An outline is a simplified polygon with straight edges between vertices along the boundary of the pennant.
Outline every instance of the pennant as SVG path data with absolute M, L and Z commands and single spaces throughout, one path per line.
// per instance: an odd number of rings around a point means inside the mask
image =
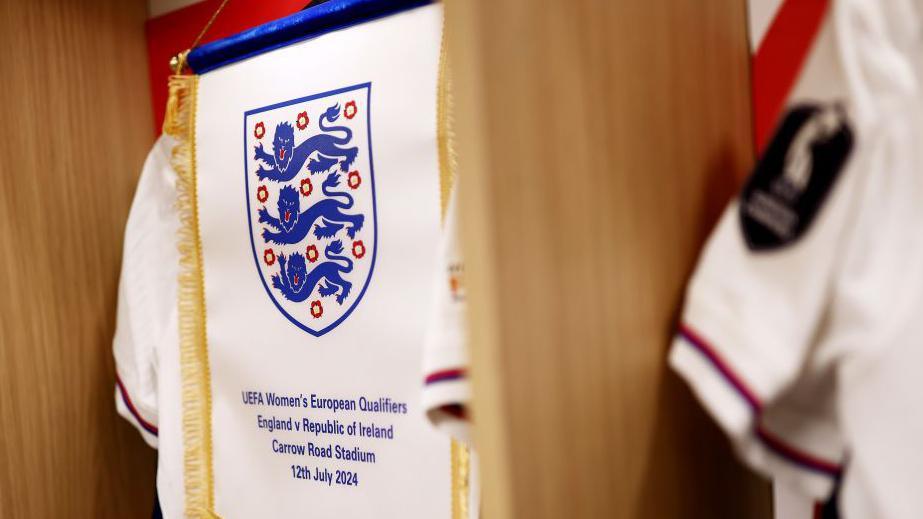
M 467 512 L 456 505 L 462 482 L 452 474 L 452 460 L 464 455 L 428 426 L 417 396 L 422 342 L 440 229 L 440 199 L 448 173 L 440 170 L 440 102 L 441 6 L 421 1 L 333 0 L 286 18 L 193 50 L 186 58 L 194 75 L 173 77 L 164 132 L 175 140 L 171 162 L 178 175 L 181 265 L 178 314 L 181 341 L 176 366 L 161 366 L 163 379 L 180 381 L 184 513 L 194 517 L 273 517 L 277 516 L 449 518 Z M 169 428 L 161 418 L 160 456 L 179 456 L 164 439 Z

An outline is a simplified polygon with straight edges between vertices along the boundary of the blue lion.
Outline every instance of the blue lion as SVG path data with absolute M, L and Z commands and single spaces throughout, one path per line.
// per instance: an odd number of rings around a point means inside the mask
M 294 244 L 304 240 L 315 221 L 320 219 L 321 223 L 315 226 L 314 235 L 319 239 L 331 238 L 348 223 L 347 233 L 351 239 L 363 228 L 365 216 L 361 214 L 352 215 L 342 211 L 353 208 L 354 200 L 351 194 L 330 190 L 339 185 L 339 173 L 330 173 L 321 186 L 327 198 L 315 203 L 303 212 L 300 212 L 300 198 L 298 193 L 293 187 L 285 186 L 280 189 L 277 203 L 278 217 L 271 216 L 266 208 L 258 209 L 259 222 L 274 228 L 277 232 L 264 228 L 262 235 L 265 241 L 278 244 Z
M 286 299 L 295 302 L 305 301 L 320 283 L 318 292 L 322 298 L 337 294 L 336 300 L 341 306 L 349 294 L 352 287 L 351 283 L 342 278 L 341 274 L 345 274 L 353 271 L 353 262 L 347 257 L 338 255 L 343 252 L 343 246 L 340 240 L 333 240 L 325 249 L 325 254 L 328 260 L 320 264 L 308 273 L 304 255 L 299 253 L 292 254 L 290 259 L 286 258 L 284 254 L 280 254 L 278 260 L 280 267 L 280 272 L 271 276 L 272 285 L 282 293 Z
M 329 170 L 338 163 L 341 171 L 346 172 L 355 160 L 358 153 L 358 147 L 345 147 L 352 139 L 352 131 L 346 126 L 326 126 L 326 122 L 335 122 L 340 116 L 340 108 L 338 104 L 328 108 L 320 119 L 319 125 L 323 132 L 308 138 L 296 147 L 294 143 L 294 128 L 287 122 L 280 123 L 276 126 L 273 142 L 273 154 L 266 152 L 261 142 L 254 146 L 254 159 L 265 163 L 269 168 L 260 166 L 256 173 L 260 180 L 266 179 L 279 182 L 287 182 L 295 177 L 312 154 L 317 153 L 316 159 L 311 160 L 308 164 L 308 169 L 312 174 L 321 173 Z M 343 136 L 333 135 L 329 132 L 344 132 Z

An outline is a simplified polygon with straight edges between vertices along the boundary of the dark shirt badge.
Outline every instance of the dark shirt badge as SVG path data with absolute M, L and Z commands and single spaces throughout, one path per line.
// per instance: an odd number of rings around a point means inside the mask
M 740 204 L 741 225 L 748 247 L 755 251 L 771 250 L 790 244 L 800 238 L 812 222 L 849 157 L 853 144 L 853 136 L 843 107 L 838 104 L 823 105 L 802 105 L 792 108 L 785 117 L 742 192 Z

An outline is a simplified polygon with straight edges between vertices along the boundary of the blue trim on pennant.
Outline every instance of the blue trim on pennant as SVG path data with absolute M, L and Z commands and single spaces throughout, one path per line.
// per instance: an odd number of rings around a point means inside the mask
M 331 0 L 291 15 L 256 27 L 226 38 L 200 46 L 190 51 L 187 57 L 188 64 L 195 73 L 200 74 L 279 48 L 341 29 L 428 4 L 434 0 Z

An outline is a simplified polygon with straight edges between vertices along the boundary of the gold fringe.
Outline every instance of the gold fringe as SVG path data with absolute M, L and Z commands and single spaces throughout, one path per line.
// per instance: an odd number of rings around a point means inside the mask
M 452 188 L 456 179 L 457 157 L 454 146 L 453 119 L 453 101 L 444 22 L 443 27 L 437 85 L 437 135 L 440 178 L 440 197 L 442 217 L 444 218 Z M 465 519 L 469 518 L 470 454 L 467 446 L 453 438 L 451 442 L 451 498 L 453 519 Z
M 470 454 L 466 445 L 454 439 L 451 442 L 452 516 L 453 519 L 468 519 L 469 507 Z
M 451 81 L 446 44 L 445 26 L 443 22 L 443 29 L 437 85 L 437 135 L 440 176 L 440 199 L 443 218 L 444 217 L 451 191 L 456 177 L 457 157 L 453 144 L 454 140 L 453 123 L 453 99 L 451 87 Z
M 163 132 L 177 140 L 171 154 L 171 164 L 177 175 L 177 206 L 181 224 L 178 236 L 178 246 L 180 254 L 180 268 L 178 288 L 182 414 L 182 428 L 184 451 L 185 516 L 191 518 L 215 518 L 212 453 L 210 376 L 206 332 L 206 315 L 204 293 L 204 281 L 197 201 L 195 130 L 196 101 L 198 77 L 194 75 L 173 75 L 169 81 L 169 95 Z

